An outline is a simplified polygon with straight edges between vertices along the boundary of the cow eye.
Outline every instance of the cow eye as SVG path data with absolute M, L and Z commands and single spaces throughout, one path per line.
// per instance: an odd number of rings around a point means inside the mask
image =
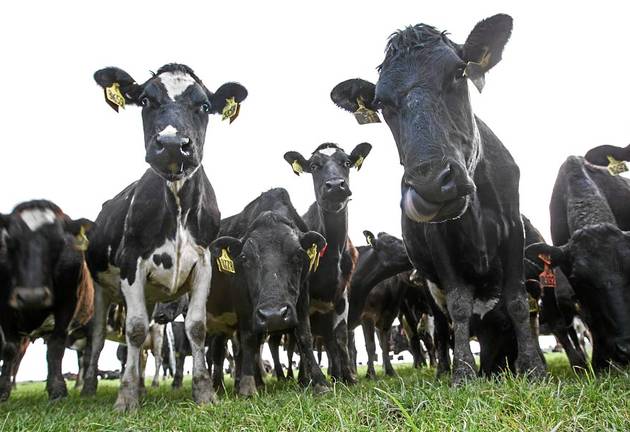
M 352 164 L 350 161 L 345 161 L 344 163 L 344 167 L 349 168 L 353 165 Z
M 321 167 L 317 164 L 314 163 L 310 165 L 310 171 L 313 172 L 317 171 L 317 170 Z
M 143 97 L 140 102 L 142 107 L 148 107 L 150 104 L 150 99 L 147 97 Z
M 466 66 L 464 65 L 462 65 L 457 68 L 455 72 L 455 80 L 459 80 L 465 78 L 465 76 L 464 74 Z
M 205 113 L 209 113 L 210 111 L 210 104 L 208 102 L 201 104 L 201 110 Z

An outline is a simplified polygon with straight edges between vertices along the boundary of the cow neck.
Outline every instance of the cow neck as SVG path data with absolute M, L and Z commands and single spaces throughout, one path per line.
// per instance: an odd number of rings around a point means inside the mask
M 337 251 L 340 253 L 345 249 L 348 229 L 348 212 L 347 205 L 341 212 L 326 212 L 321 206 L 317 205 L 319 218 L 321 222 L 320 225 L 321 233 L 327 241 L 327 251 Z
M 172 193 L 176 206 L 176 210 L 178 218 L 182 215 L 183 211 L 189 210 L 195 206 L 194 200 L 199 199 L 200 195 L 198 192 L 203 188 L 203 178 L 205 177 L 205 173 L 201 164 L 191 175 L 183 179 L 175 181 L 168 181 L 164 180 L 167 188 Z

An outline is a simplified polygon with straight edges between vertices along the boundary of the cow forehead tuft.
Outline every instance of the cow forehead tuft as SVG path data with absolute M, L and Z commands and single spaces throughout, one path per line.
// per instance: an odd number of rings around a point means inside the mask
M 165 72 L 160 74 L 158 78 L 165 88 L 170 99 L 173 100 L 184 92 L 188 88 L 196 83 L 196 81 L 192 76 L 187 73 L 179 71 L 172 72 Z
M 41 227 L 45 225 L 54 223 L 56 219 L 55 213 L 50 209 L 27 209 L 20 212 L 19 216 L 22 220 L 28 227 L 31 231 L 35 231 Z
M 339 150 L 339 148 L 335 147 L 326 147 L 328 148 L 323 148 L 318 150 L 317 152 L 321 154 L 323 154 L 327 156 L 331 156 Z

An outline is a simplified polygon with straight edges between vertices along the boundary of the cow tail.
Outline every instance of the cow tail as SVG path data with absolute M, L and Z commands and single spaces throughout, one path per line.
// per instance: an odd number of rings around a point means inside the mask
M 77 324 L 84 325 L 92 318 L 94 311 L 94 284 L 84 255 L 82 256 L 82 260 L 77 287 L 77 301 L 72 321 Z

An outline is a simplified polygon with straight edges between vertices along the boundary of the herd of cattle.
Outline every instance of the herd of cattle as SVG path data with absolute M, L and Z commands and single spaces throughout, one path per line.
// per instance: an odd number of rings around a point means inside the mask
M 379 122 L 382 116 L 392 132 L 405 173 L 401 182 L 402 238 L 365 232 L 368 245 L 355 247 L 348 237 L 349 174 L 352 167 L 360 170 L 372 147 L 362 142 L 349 153 L 331 142 L 320 145 L 307 157 L 290 150 L 283 157 L 295 173 L 312 175 L 316 202 L 300 217 L 285 189 L 277 188 L 260 194 L 238 214 L 221 219 L 213 189 L 201 163 L 209 113 L 234 121 L 248 92 L 241 84 L 228 83 L 211 92 L 187 65 L 167 64 L 141 85 L 120 68 L 108 67 L 93 75 L 112 109 L 136 104 L 142 107 L 147 172 L 104 205 L 96 220 L 72 219 L 53 203 L 43 200 L 21 203 L 9 214 L 0 214 L 0 401 L 9 397 L 16 368 L 29 341 L 42 336 L 47 342 L 47 390 L 51 400 L 67 396 L 60 363 L 67 346 L 80 352 L 81 395 L 96 394 L 99 356 L 106 338 L 124 343 L 124 370 L 115 407 L 122 411 L 136 408 L 144 386 L 144 350 L 151 344 L 157 357 L 167 339 L 178 368 L 174 385 L 181 385 L 183 355 L 193 356 L 192 393 L 199 405 L 216 401 L 215 390 L 222 385 L 227 341 L 232 340 L 237 393 L 252 396 L 262 384 L 261 345 L 269 342 L 278 378 L 285 375 L 277 353 L 282 343 L 289 352 L 288 376 L 292 376 L 292 351 L 299 354 L 298 380 L 320 394 L 330 387 L 313 350 L 327 351 L 330 378 L 350 384 L 356 382 L 355 328 L 363 322 L 369 356 L 368 375 L 374 377 L 375 329 L 379 336 L 386 374 L 395 373 L 389 360 L 390 339 L 407 342 L 417 366 L 425 362 L 425 349 L 438 374 L 450 373 L 454 384 L 507 369 L 537 378 L 546 375 L 545 361 L 538 344 L 539 329 L 557 336 L 575 370 L 588 368 L 587 357 L 572 323 L 579 317 L 592 333 L 592 367 L 597 370 L 630 363 L 630 234 L 630 180 L 617 175 L 630 159 L 630 148 L 599 146 L 583 157 L 570 155 L 559 170 L 550 205 L 552 245 L 548 245 L 519 209 L 519 168 L 506 148 L 470 107 L 468 80 L 481 92 L 487 71 L 498 63 L 512 30 L 512 18 L 502 13 L 479 22 L 462 45 L 429 25 L 419 24 L 394 33 L 388 40 L 377 84 L 354 78 L 337 84 L 330 95 L 335 104 L 352 113 L 360 124 Z M 469 344 L 472 336 L 481 344 L 479 372 Z M 164 326 L 183 313 L 186 323 L 177 322 Z M 397 316 L 402 326 L 390 331 Z

